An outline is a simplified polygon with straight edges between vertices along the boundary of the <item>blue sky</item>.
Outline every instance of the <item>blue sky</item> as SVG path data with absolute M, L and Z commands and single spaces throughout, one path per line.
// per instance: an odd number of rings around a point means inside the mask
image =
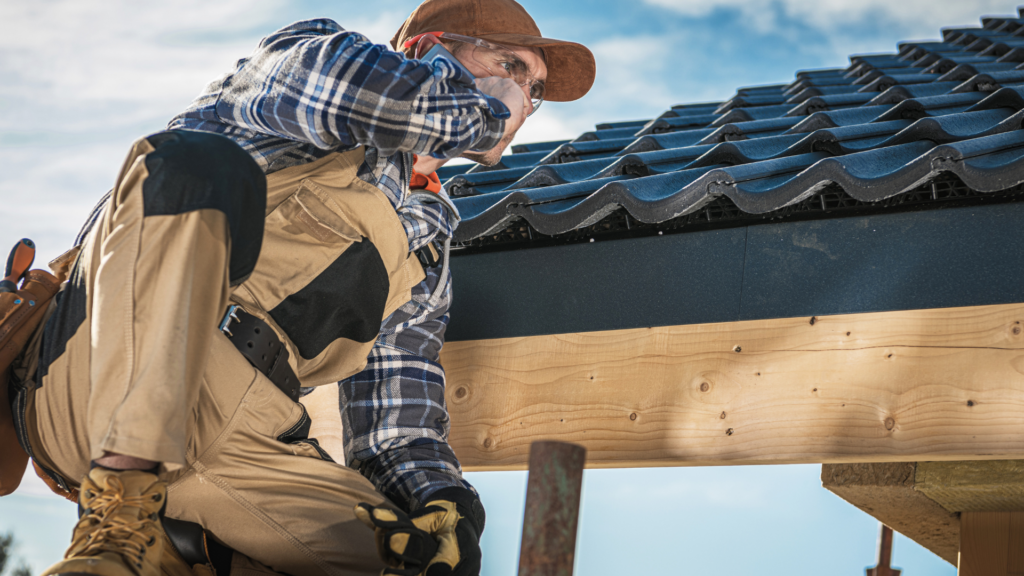
M 209 82 L 250 51 L 261 36 L 291 21 L 324 15 L 379 42 L 386 42 L 417 2 L 406 0 L 293 0 L 172 0 L 156 3 L 121 0 L 38 0 L 0 4 L 0 248 L 28 235 L 41 245 L 40 260 L 58 255 L 69 244 L 91 205 L 112 183 L 130 143 L 139 136 L 158 130 Z M 599 76 L 592 92 L 575 103 L 546 103 L 519 133 L 518 142 L 571 138 L 601 122 L 650 118 L 673 104 L 728 99 L 738 86 L 790 82 L 796 70 L 846 66 L 849 53 L 894 52 L 897 40 L 938 38 L 942 26 L 978 25 L 980 15 L 1016 13 L 1016 5 L 998 0 L 636 0 L 524 0 L 545 35 L 582 42 L 595 50 Z M 576 573 L 588 576 L 629 573 L 802 574 L 860 575 L 874 560 L 878 523 L 820 487 L 818 465 L 587 471 Z M 15 529 L 21 541 L 19 552 L 38 571 L 60 557 L 74 520 L 74 506 L 45 495 L 39 483 L 30 479 L 20 493 L 0 500 L 0 530 Z M 484 539 L 486 575 L 511 576 L 515 570 L 525 484 L 525 473 L 477 473 L 469 476 L 480 489 L 490 515 Z M 895 546 L 895 563 L 909 575 L 953 575 L 956 569 L 900 536 Z

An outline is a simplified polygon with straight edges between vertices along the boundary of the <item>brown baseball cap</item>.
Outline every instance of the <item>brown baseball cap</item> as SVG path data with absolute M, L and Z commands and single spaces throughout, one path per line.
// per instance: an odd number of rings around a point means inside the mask
M 446 32 L 473 37 L 505 45 L 540 48 L 544 52 L 548 75 L 545 84 L 545 101 L 571 101 L 581 98 L 592 87 L 596 72 L 595 60 L 590 50 L 581 44 L 542 37 L 535 22 L 522 6 L 513 0 L 427 0 L 416 8 L 390 42 L 397 51 L 409 39 L 426 32 Z

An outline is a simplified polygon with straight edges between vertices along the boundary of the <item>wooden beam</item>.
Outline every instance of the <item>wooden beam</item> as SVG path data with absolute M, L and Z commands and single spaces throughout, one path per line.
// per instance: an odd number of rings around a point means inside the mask
M 922 462 L 917 465 L 915 489 L 952 512 L 985 512 L 1024 511 L 1024 461 L 1012 460 L 1008 461 L 964 462 Z
M 1024 512 L 964 512 L 961 516 L 961 538 L 958 576 L 1024 576 Z
M 823 487 L 955 566 L 957 562 L 960 542 L 960 518 L 954 511 L 949 511 L 923 493 L 917 490 L 915 484 L 915 469 L 921 464 L 907 463 L 862 463 L 858 464 L 826 464 L 822 466 L 821 478 Z
M 615 467 L 997 459 L 1024 459 L 1024 304 L 1003 305 L 665 327 L 448 343 L 441 354 L 448 378 L 446 395 L 452 422 L 450 441 L 466 470 L 525 469 L 531 441 L 546 439 L 575 442 L 587 447 L 589 467 Z

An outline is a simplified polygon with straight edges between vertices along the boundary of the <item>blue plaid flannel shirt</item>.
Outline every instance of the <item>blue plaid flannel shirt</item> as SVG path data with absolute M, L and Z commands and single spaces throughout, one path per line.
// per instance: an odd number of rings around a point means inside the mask
M 214 132 L 229 137 L 248 151 L 266 173 L 365 145 L 365 160 L 357 175 L 389 197 L 405 228 L 411 252 L 440 237 L 451 237 L 459 215 L 443 203 L 421 201 L 409 191 L 413 153 L 448 159 L 468 150 L 488 150 L 499 143 L 509 113 L 502 103 L 458 82 L 462 73 L 452 66 L 412 61 L 324 18 L 294 23 L 264 38 L 253 54 L 237 63 L 234 71 L 211 83 L 187 109 L 171 121 L 168 128 Z M 426 268 L 426 280 L 413 290 L 412 299 L 385 320 L 363 371 L 339 383 L 346 464 L 361 471 L 385 496 L 410 511 L 422 505 L 433 491 L 454 485 L 474 489 L 463 479 L 460 464 L 447 442 L 449 420 L 444 398 L 445 373 L 438 361 L 451 301 L 450 272 L 441 278 L 442 266 Z

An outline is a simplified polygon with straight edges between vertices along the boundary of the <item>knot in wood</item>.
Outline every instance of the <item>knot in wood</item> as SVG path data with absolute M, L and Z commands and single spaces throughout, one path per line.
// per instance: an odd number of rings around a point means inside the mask
M 975 404 L 973 400 L 968 400 L 967 402 L 967 406 L 969 407 L 973 407 Z
M 460 399 L 465 398 L 468 394 L 468 390 L 464 387 L 460 387 L 455 390 L 455 398 Z
M 810 319 L 809 323 L 812 327 L 817 321 L 817 320 L 816 316 L 812 316 Z
M 483 443 L 484 448 L 489 448 L 492 446 L 493 442 L 491 438 L 486 438 Z
M 727 415 L 726 416 L 726 412 L 723 411 L 720 415 L 720 419 L 725 419 Z
M 737 345 L 735 347 L 734 345 L 733 351 L 738 353 L 742 350 L 741 346 Z
M 891 431 L 893 429 L 895 425 L 895 421 L 892 417 L 888 417 L 887 419 L 886 417 L 884 424 L 886 429 Z
M 702 382 L 699 387 L 700 391 L 703 392 L 708 392 L 710 388 L 710 384 L 706 382 Z
M 637 415 L 635 412 L 630 414 L 629 418 L 631 421 L 635 421 L 637 419 Z
M 726 435 L 729 436 L 733 435 L 734 433 L 734 429 L 732 428 L 728 428 L 726 431 Z

